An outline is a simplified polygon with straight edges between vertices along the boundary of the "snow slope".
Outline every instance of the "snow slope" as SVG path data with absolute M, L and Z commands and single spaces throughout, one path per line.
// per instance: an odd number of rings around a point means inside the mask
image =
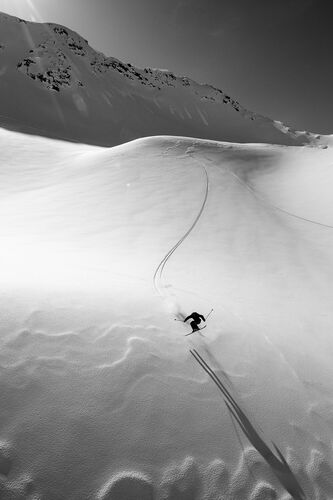
M 0 342 L 1 398 L 0 429 L 0 497 L 6 499 L 137 500 L 302 499 L 328 500 L 333 498 L 332 419 L 332 243 L 332 149 L 227 143 L 166 136 L 137 140 L 111 149 L 68 143 L 1 130 L 0 135 L 0 273 L 1 327 Z M 205 314 L 214 307 L 204 333 L 185 337 L 189 327 L 173 319 L 196 310 Z M 221 380 L 220 388 L 195 358 L 196 351 Z
M 86 40 L 68 28 L 54 24 L 32 23 L 0 12 L 0 125 L 11 129 L 86 143 L 108 146 L 120 144 L 138 137 L 169 134 L 237 142 L 261 142 L 292 145 L 318 142 L 321 136 L 308 132 L 298 132 L 282 123 L 249 111 L 225 92 L 210 85 L 202 85 L 186 77 L 179 77 L 170 72 L 146 68 L 138 69 L 113 57 L 107 57 L 91 48 Z

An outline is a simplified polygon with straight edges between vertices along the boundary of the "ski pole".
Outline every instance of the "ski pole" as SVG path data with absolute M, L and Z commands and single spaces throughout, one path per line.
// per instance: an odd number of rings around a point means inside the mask
M 206 321 L 207 319 L 213 311 L 214 310 L 213 307 L 206 317 Z

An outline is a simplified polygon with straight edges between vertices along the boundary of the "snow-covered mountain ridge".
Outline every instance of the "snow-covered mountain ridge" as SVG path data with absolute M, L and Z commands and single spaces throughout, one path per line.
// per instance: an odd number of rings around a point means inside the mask
M 198 83 L 184 76 L 179 77 L 168 71 L 146 68 L 140 69 L 98 52 L 90 47 L 87 40 L 68 28 L 55 24 L 32 23 L 4 14 L 0 14 L 0 89 L 1 93 L 0 122 L 2 126 L 28 132 L 102 145 L 116 145 L 138 137 L 163 134 L 181 135 L 240 142 L 265 142 L 283 144 L 318 144 L 320 136 L 312 133 L 295 131 L 282 123 L 249 111 L 227 93 L 211 85 Z

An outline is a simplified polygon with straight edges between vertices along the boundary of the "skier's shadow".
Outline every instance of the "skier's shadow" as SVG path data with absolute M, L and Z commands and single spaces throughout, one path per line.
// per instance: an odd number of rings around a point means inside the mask
M 264 459 L 282 485 L 291 495 L 294 500 L 305 500 L 306 496 L 284 457 L 279 449 L 273 441 L 272 444 L 276 452 L 274 453 L 260 436 L 249 419 L 240 407 L 228 389 L 215 372 L 199 353 L 196 349 L 189 349 L 192 355 L 209 376 L 222 394 L 225 403 L 231 415 L 239 426 L 243 433 Z M 216 361 L 212 354 L 208 354 Z

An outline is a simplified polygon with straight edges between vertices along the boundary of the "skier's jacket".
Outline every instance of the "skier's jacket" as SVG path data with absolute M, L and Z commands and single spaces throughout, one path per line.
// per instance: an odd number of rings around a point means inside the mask
M 205 320 L 205 319 L 203 315 L 196 313 L 198 312 L 194 312 L 185 319 L 184 320 L 185 323 L 187 320 L 192 318 L 195 322 L 199 324 L 201 322 L 201 318 L 204 322 Z

